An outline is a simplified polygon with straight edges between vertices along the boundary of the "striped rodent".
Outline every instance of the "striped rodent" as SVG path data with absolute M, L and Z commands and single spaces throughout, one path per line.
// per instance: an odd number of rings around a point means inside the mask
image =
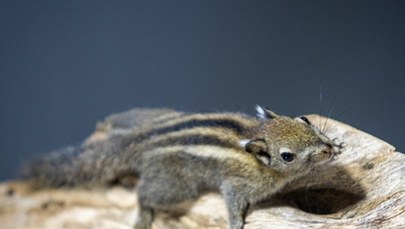
M 245 214 L 248 206 L 270 197 L 290 181 L 305 174 L 315 166 L 331 160 L 340 150 L 341 146 L 335 143 L 314 127 L 306 117 L 292 118 L 278 115 L 268 109 L 257 106 L 258 118 L 236 113 L 185 113 L 164 109 L 136 109 L 130 112 L 111 116 L 105 122 L 98 125 L 98 131 L 108 133 L 104 140 L 96 140 L 88 141 L 78 148 L 71 148 L 44 157 L 28 165 L 24 171 L 37 187 L 71 187 L 82 186 L 91 187 L 110 183 L 128 175 L 138 176 L 137 192 L 140 206 L 135 224 L 135 229 L 149 229 L 153 220 L 153 211 L 171 209 L 187 201 L 196 199 L 203 194 L 211 191 L 218 192 L 223 196 L 229 213 L 228 229 L 243 228 Z

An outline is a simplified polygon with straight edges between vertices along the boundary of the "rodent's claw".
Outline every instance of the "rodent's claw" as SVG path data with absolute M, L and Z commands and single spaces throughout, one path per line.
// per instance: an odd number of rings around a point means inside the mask
M 334 144 L 334 146 L 336 150 L 336 154 L 340 154 L 343 150 L 344 151 L 347 146 L 347 143 L 343 142 L 342 142 L 337 138 L 333 138 L 332 140 Z
M 338 145 L 340 142 L 339 138 L 335 137 L 337 138 L 333 138 L 332 140 L 335 145 Z

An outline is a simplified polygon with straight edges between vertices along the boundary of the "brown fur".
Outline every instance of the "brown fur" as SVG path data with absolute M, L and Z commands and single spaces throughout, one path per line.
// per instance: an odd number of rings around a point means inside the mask
M 249 205 L 268 198 L 293 179 L 308 172 L 313 166 L 330 160 L 334 154 L 338 153 L 338 147 L 328 138 L 311 125 L 300 120 L 278 115 L 268 110 L 258 107 L 260 119 L 235 113 L 187 114 L 166 109 L 139 109 L 109 117 L 105 122 L 98 125 L 98 131 L 105 133 L 106 137 L 101 140 L 85 142 L 82 146 L 55 153 L 32 163 L 26 168 L 26 173 L 38 187 L 73 187 L 78 186 L 91 187 L 111 183 L 120 179 L 135 176 L 139 179 L 137 187 L 140 208 L 135 226 L 136 229 L 149 229 L 153 219 L 153 212 L 157 210 L 165 210 L 197 198 L 204 193 L 214 191 L 221 193 L 227 205 L 229 214 L 229 228 L 242 228 L 244 216 Z

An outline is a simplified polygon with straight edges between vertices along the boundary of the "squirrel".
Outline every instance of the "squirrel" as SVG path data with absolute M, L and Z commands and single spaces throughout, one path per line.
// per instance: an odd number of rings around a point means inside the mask
M 243 229 L 245 215 L 249 206 L 265 200 L 283 188 L 286 184 L 310 171 L 313 167 L 332 160 L 341 151 L 342 145 L 329 138 L 317 128 L 304 116 L 294 118 L 278 115 L 269 109 L 257 106 L 257 117 L 236 113 L 185 113 L 167 109 L 138 109 L 108 117 L 104 123 L 98 124 L 97 131 L 109 133 L 105 140 L 85 141 L 80 147 L 72 147 L 43 157 L 28 164 L 25 168 L 25 175 L 38 187 L 94 187 L 98 185 L 108 185 L 128 175 L 138 177 L 136 188 L 138 196 L 139 208 L 135 222 L 134 229 L 150 229 L 152 224 L 155 211 L 173 209 L 183 203 L 194 200 L 208 192 L 217 192 L 221 194 L 226 204 L 228 212 L 228 229 Z

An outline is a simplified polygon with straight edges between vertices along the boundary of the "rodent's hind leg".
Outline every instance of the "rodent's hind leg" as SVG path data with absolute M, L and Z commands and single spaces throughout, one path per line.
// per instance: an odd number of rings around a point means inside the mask
M 140 206 L 138 209 L 137 215 L 135 220 L 134 229 L 150 229 L 152 224 L 153 218 L 153 211 L 151 208 L 147 208 Z

